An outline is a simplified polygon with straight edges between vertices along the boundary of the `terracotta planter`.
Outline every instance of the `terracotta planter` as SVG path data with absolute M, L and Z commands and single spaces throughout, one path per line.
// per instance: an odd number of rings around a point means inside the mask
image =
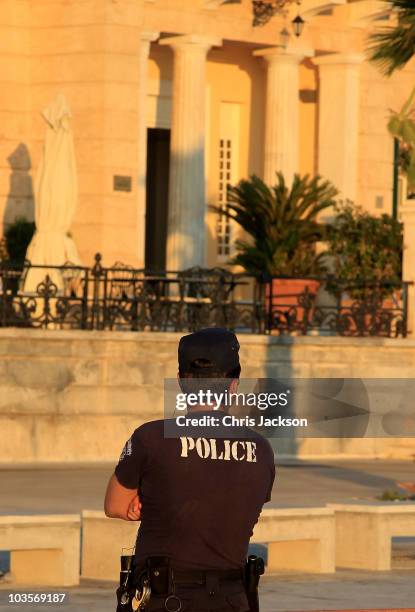
M 312 321 L 317 293 L 321 284 L 320 281 L 311 279 L 272 279 L 272 285 L 268 284 L 266 287 L 266 306 L 271 324 L 271 328 L 282 333 L 293 332 L 298 331 L 302 333 L 306 332 Z M 270 287 L 273 294 L 270 295 Z

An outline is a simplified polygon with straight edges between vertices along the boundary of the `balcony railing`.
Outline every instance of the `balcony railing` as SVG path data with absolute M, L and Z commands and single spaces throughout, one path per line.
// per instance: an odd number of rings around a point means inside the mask
M 398 337 L 407 335 L 408 283 L 391 283 L 367 282 L 353 285 L 332 277 L 294 280 L 278 278 L 259 279 L 243 274 L 234 274 L 222 268 L 203 269 L 197 267 L 178 272 L 153 272 L 120 264 L 107 268 L 102 265 L 101 256 L 97 253 L 93 267 L 81 267 L 68 264 L 61 267 L 32 266 L 27 262 L 22 268 L 3 261 L 0 265 L 0 325 L 31 328 L 150 331 L 189 331 L 208 326 L 224 326 L 239 332 L 266 334 L 368 336 Z M 31 293 L 25 289 L 26 275 L 40 269 L 42 280 Z

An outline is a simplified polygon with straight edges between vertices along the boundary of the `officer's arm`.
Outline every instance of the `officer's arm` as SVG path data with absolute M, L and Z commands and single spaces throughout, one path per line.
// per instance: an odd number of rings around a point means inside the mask
M 104 504 L 105 515 L 112 518 L 118 518 L 126 520 L 138 520 L 140 515 L 141 504 L 137 493 L 137 489 L 130 489 L 121 485 L 114 473 L 108 482 Z

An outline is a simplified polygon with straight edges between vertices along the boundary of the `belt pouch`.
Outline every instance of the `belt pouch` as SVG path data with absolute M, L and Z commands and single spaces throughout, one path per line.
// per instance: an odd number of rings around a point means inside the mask
M 170 567 L 168 558 L 162 557 L 150 557 L 147 561 L 147 565 L 149 576 L 152 595 L 156 595 L 167 596 L 171 590 Z

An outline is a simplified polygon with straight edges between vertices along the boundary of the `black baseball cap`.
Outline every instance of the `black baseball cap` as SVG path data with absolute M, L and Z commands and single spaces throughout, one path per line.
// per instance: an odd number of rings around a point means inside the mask
M 206 328 L 185 336 L 180 339 L 178 350 L 178 359 L 180 372 L 184 372 L 191 373 L 196 371 L 200 373 L 200 366 L 195 365 L 196 360 L 203 360 L 206 364 L 203 369 L 225 374 L 232 371 L 240 365 L 239 358 L 239 343 L 235 334 L 224 328 Z

